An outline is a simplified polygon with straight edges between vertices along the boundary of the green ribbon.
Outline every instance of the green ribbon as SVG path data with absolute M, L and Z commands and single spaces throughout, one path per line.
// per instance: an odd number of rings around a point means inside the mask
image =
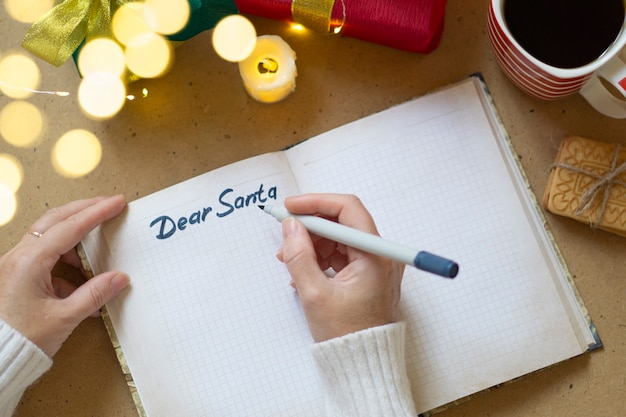
M 111 19 L 117 9 L 125 3 L 131 3 L 138 0 L 56 0 L 55 6 L 34 23 L 23 38 L 22 46 L 34 55 L 56 66 L 60 66 L 72 56 L 76 59 L 82 44 L 93 38 L 105 36 L 112 37 L 111 28 Z M 218 21 L 227 15 L 239 13 L 233 0 L 188 0 L 191 11 L 190 19 L 185 27 L 179 32 L 167 37 L 174 41 L 184 41 L 205 30 L 213 28 Z

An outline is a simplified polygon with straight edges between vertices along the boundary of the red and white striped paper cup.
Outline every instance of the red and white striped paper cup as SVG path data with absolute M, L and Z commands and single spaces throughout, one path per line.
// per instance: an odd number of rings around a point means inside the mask
M 529 95 L 545 100 L 557 100 L 578 93 L 584 96 L 595 109 L 611 117 L 626 118 L 626 101 L 616 97 L 599 81 L 598 77 L 606 79 L 626 98 L 626 64 L 620 54 L 626 43 L 626 18 L 616 39 L 601 56 L 589 63 L 575 68 L 560 68 L 549 65 L 534 57 L 523 48 L 509 31 L 504 15 L 504 4 L 506 0 L 491 0 L 488 15 L 488 28 L 490 42 L 496 57 L 503 71 L 514 84 Z

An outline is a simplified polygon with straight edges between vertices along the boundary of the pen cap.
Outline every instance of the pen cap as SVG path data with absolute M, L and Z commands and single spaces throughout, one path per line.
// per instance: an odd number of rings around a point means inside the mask
M 420 251 L 416 256 L 414 260 L 414 265 L 419 269 L 449 278 L 453 278 L 458 274 L 459 268 L 457 263 L 449 259 L 441 257 L 425 251 Z

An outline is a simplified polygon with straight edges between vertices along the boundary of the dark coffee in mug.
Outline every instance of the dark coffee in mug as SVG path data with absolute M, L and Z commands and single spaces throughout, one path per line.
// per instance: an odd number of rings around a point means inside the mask
M 590 63 L 603 54 L 615 40 L 620 32 L 625 17 L 624 0 L 505 0 L 504 5 L 504 18 L 511 33 L 518 43 L 530 54 L 539 60 L 551 66 L 562 68 L 575 68 Z

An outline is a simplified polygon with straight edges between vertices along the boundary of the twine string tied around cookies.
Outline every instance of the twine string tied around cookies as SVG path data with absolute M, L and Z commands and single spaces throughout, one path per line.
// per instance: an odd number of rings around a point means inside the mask
M 626 161 L 622 162 L 618 167 L 617 163 L 620 155 L 621 146 L 616 143 L 610 169 L 605 175 L 600 175 L 573 165 L 564 163 L 558 163 L 554 165 L 563 168 L 595 178 L 596 180 L 582 195 L 578 205 L 573 213 L 579 216 L 588 211 L 601 193 L 602 197 L 600 208 L 596 220 L 591 226 L 597 229 L 605 214 L 612 186 L 616 184 L 626 187 L 626 182 L 622 181 L 618 179 L 619 175 L 626 173 Z

